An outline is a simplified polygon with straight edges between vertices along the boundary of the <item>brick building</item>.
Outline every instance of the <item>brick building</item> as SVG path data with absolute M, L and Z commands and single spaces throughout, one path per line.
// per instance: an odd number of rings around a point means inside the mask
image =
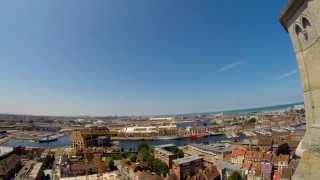
M 173 164 L 172 169 L 173 173 L 178 177 L 178 179 L 184 180 L 188 177 L 190 177 L 196 174 L 203 166 L 203 160 L 201 157 L 197 156 L 190 156 L 186 157 L 173 160 Z

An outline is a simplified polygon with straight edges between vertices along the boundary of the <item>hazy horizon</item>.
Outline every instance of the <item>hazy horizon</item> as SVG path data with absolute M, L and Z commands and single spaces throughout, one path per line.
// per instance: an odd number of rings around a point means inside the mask
M 80 115 L 67 115 L 59 114 L 54 115 L 40 114 L 28 114 L 10 113 L 6 113 L 0 112 L 0 115 L 15 115 L 20 116 L 18 115 L 25 116 L 39 116 L 66 117 L 79 117 L 83 116 L 96 117 L 105 117 L 116 116 L 120 117 L 131 116 L 135 116 L 139 117 L 139 116 L 143 117 L 144 116 L 148 117 L 152 116 L 156 117 L 173 116 L 199 114 L 208 114 L 225 112 L 236 111 L 260 109 L 267 108 L 271 108 L 279 106 L 284 106 L 289 105 L 287 106 L 295 105 L 304 104 L 304 102 L 292 102 L 290 103 L 280 104 L 266 105 L 262 106 L 246 107 L 230 109 L 225 109 L 208 111 L 204 112 L 196 112 L 178 113 L 179 112 L 172 114 L 121 114 L 123 115 L 116 114 L 102 115 L 96 116 L 98 115 L 84 115 L 86 114 Z

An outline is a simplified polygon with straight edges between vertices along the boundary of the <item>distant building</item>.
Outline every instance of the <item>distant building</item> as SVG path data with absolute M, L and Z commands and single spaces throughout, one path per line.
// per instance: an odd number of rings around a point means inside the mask
M 119 165 L 118 167 L 121 175 L 121 180 L 163 180 L 164 178 L 160 176 L 158 176 L 147 171 L 144 166 L 143 166 L 138 163 L 133 163 L 129 161 L 125 160 L 122 160 Z
M 40 131 L 47 131 L 56 132 L 60 130 L 61 129 L 60 125 L 56 124 L 48 123 L 35 123 L 31 125 L 33 126 L 31 127 L 35 130 Z
M 261 174 L 263 179 L 270 179 L 272 178 L 273 166 L 270 162 L 262 162 L 261 165 Z
M 219 160 L 218 159 L 215 163 L 216 166 L 222 179 L 224 180 L 228 178 L 234 171 L 236 171 L 240 172 L 242 167 L 237 164 L 233 164 L 226 161 Z
M 197 171 L 201 169 L 203 165 L 203 160 L 201 157 L 197 156 L 190 156 L 182 158 L 181 158 L 174 160 L 173 161 L 173 166 L 172 170 L 175 175 L 181 180 L 185 180 L 188 177 L 190 177 L 197 173 Z
M 275 156 L 273 160 L 274 161 L 274 165 L 279 169 L 285 168 L 288 167 L 289 163 L 290 157 L 291 156 L 287 155 L 280 154 L 279 156 Z
M 273 180 L 291 180 L 293 175 L 293 171 L 292 168 L 286 168 L 282 169 L 276 170 L 273 176 Z
M 174 119 L 174 117 L 152 117 L 148 119 L 151 120 L 157 120 L 161 121 L 162 120 L 173 121 Z
M 176 124 L 173 123 L 168 125 L 150 126 L 135 126 L 122 128 L 120 131 L 120 133 L 125 133 L 129 135 L 132 134 L 155 134 L 159 133 L 160 130 L 175 129 L 177 128 Z
M 231 156 L 231 163 L 236 164 L 242 165 L 243 162 L 245 158 L 245 155 L 247 151 L 247 149 L 243 148 L 237 148 L 233 150 L 230 156 Z
M 111 141 L 110 136 L 114 135 L 106 128 L 89 128 L 91 129 L 76 130 L 72 131 L 70 135 L 72 144 L 72 147 L 76 149 L 77 150 L 82 150 L 85 148 L 95 146 L 106 146 L 110 145 Z

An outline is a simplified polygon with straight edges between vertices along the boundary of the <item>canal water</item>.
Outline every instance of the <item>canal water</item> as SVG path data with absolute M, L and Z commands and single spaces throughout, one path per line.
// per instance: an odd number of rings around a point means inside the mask
M 70 140 L 68 136 L 62 136 L 64 137 L 60 137 L 57 141 L 54 141 L 46 143 L 41 143 L 33 141 L 27 140 L 20 140 L 12 139 L 5 143 L 4 144 L 4 145 L 9 146 L 16 147 L 20 146 L 25 147 L 32 147 L 49 148 L 53 148 L 66 147 L 70 145 Z
M 169 140 L 120 140 L 119 143 L 120 148 L 127 152 L 128 151 L 136 151 L 139 145 L 143 143 L 146 143 L 152 145 L 159 145 L 172 143 L 178 146 L 186 145 L 196 143 L 214 143 L 222 140 L 226 140 L 227 138 L 223 135 L 219 135 L 215 136 L 212 136 L 200 138 L 196 139 L 188 138 Z M 13 140 L 15 139 L 10 140 L 3 145 L 9 146 L 18 147 L 18 146 L 29 147 L 52 148 L 66 147 L 70 146 L 70 140 L 68 136 L 64 136 L 53 142 L 43 143 L 36 142 L 25 140 Z
M 159 140 L 160 139 L 154 140 L 120 140 L 119 143 L 120 148 L 124 150 L 125 151 L 136 151 L 138 146 L 142 143 L 146 143 L 152 145 L 159 145 L 171 143 L 179 146 L 184 145 L 195 143 L 213 143 L 219 141 L 224 140 L 227 138 L 223 135 L 220 135 L 216 136 L 212 136 L 195 139 L 187 138 L 180 139 L 166 140 L 163 139 Z M 55 141 L 46 143 L 42 143 L 26 140 L 20 140 L 12 139 L 5 143 L 4 144 L 4 145 L 16 147 L 18 146 L 29 147 L 51 148 L 55 148 L 64 147 L 70 146 L 70 140 L 68 136 L 64 136 Z M 205 126 L 210 125 L 210 121 L 204 120 L 200 120 L 202 121 L 187 122 L 183 122 L 176 125 L 180 128 L 184 128 L 188 126 Z

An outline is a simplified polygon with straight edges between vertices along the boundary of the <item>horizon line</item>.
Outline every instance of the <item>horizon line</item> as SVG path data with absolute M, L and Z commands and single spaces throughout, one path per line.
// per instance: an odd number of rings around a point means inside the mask
M 148 117 L 152 116 L 156 117 L 165 116 L 177 116 L 188 115 L 207 114 L 214 114 L 224 112 L 236 111 L 247 110 L 249 111 L 255 109 L 267 108 L 275 106 L 281 106 L 299 104 L 304 104 L 304 100 L 299 102 L 285 103 L 269 105 L 261 106 L 256 106 L 245 108 L 235 108 L 231 109 L 217 110 L 202 112 L 179 113 L 169 114 L 156 114 L 150 115 L 152 114 L 146 115 L 103 115 L 99 116 L 91 115 L 77 115 L 79 116 L 73 115 L 55 115 L 35 114 L 28 114 L 8 113 L 0 113 L 0 115 L 8 115 L 19 116 L 23 116 L 50 117 L 67 117 L 71 118 L 82 117 L 93 117 L 97 118 L 110 117 Z

